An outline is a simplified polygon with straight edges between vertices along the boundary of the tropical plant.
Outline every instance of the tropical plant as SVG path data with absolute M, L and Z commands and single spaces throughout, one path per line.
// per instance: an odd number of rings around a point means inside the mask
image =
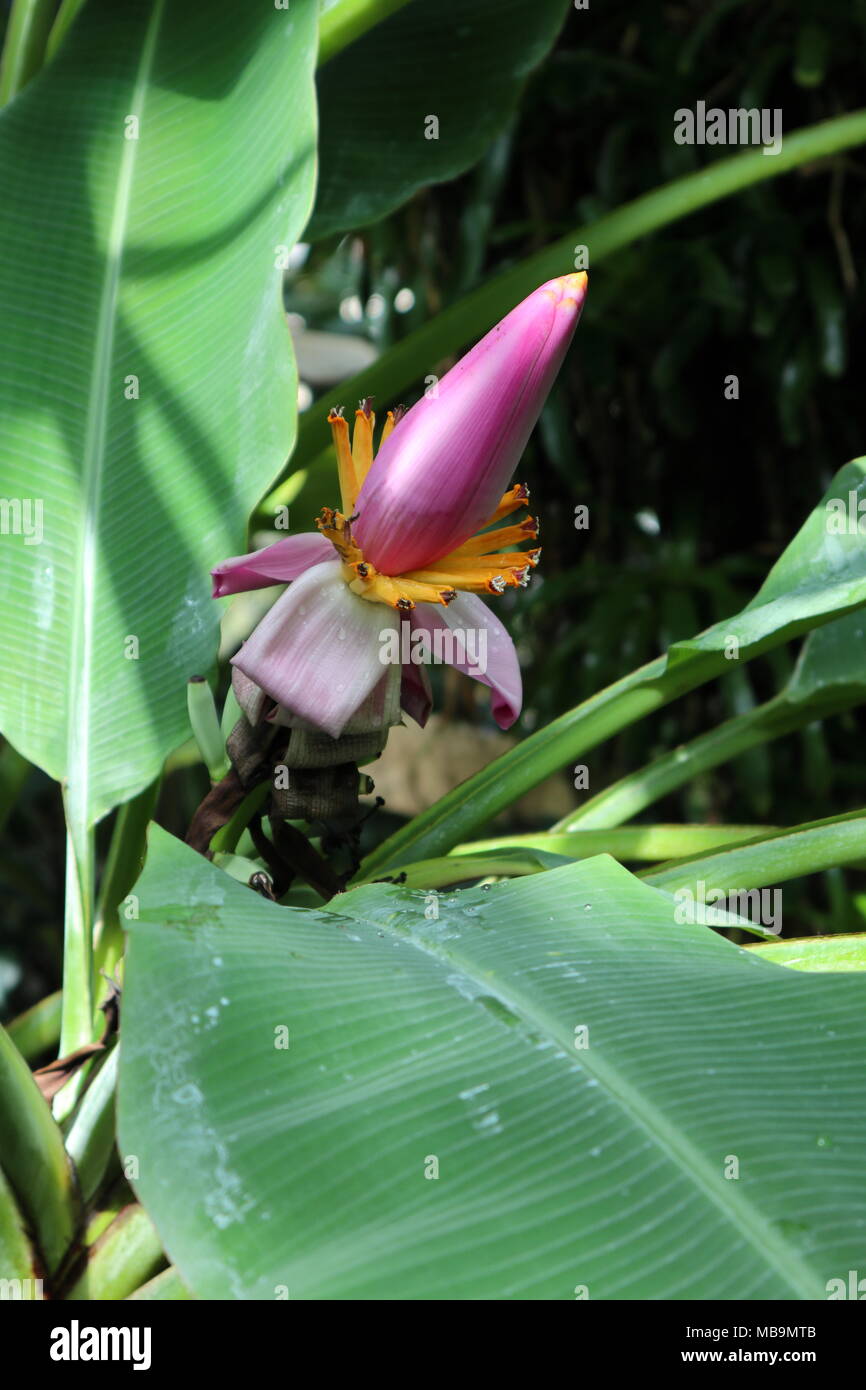
M 775 37 L 760 25 L 726 83 L 743 105 L 775 105 L 773 82 L 791 81 L 804 105 L 776 151 L 700 152 L 674 143 L 674 108 L 714 89 L 717 28 L 739 21 L 723 3 L 618 49 L 601 23 L 584 52 L 567 0 L 342 0 L 254 6 L 211 0 L 206 17 L 180 0 L 13 0 L 0 67 L 2 534 L 1 817 L 9 837 L 0 882 L 14 900 L 0 957 L 0 1276 L 19 1296 L 64 1299 L 821 1298 L 864 1258 L 866 915 L 866 816 L 857 775 L 839 792 L 865 694 L 866 460 L 826 450 L 863 444 L 845 338 L 862 306 L 846 220 L 866 222 L 862 191 L 841 200 L 866 133 L 866 112 L 815 108 L 831 57 L 846 92 L 850 16 L 841 4 L 805 32 L 791 5 Z M 454 709 L 448 663 L 490 689 L 480 720 L 518 735 L 479 770 L 406 819 L 375 811 L 369 769 L 402 714 L 423 724 L 434 697 Z M 765 391 L 728 510 L 711 429 L 700 489 L 728 520 L 720 549 L 700 558 L 701 513 L 689 491 L 700 421 L 682 384 L 691 357 L 713 362 L 706 398 L 740 409 L 740 381 Z M 618 380 L 655 488 L 673 487 L 681 534 L 659 537 L 658 502 L 578 462 L 580 405 L 604 434 Z M 595 187 L 566 204 L 544 158 L 579 77 L 592 100 L 629 96 L 598 157 Z M 818 418 L 821 372 L 849 405 L 837 434 L 813 429 L 818 463 L 772 485 L 772 508 L 745 489 L 775 430 L 795 450 Z M 800 266 L 800 219 L 775 200 L 797 174 L 828 204 L 827 245 Z M 571 810 L 527 830 L 515 806 L 565 769 Z M 711 209 L 735 230 L 725 247 L 699 219 Z M 719 369 L 717 344 L 738 344 L 737 372 Z M 641 360 L 642 324 L 664 343 Z M 64 835 L 63 923 L 54 923 Z M 657 149 L 635 112 L 655 112 Z M 802 272 L 815 322 L 803 325 Z M 663 799 L 677 819 L 646 819 Z

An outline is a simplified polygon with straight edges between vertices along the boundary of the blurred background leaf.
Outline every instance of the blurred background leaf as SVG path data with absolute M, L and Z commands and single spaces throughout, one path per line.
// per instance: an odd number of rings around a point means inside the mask
M 420 188 L 454 178 L 480 159 L 514 111 L 526 77 L 546 55 L 572 4 L 567 0 L 443 0 L 414 0 L 323 66 L 316 80 L 320 105 L 319 180 L 313 216 L 306 235 L 311 239 L 365 226 L 401 205 Z

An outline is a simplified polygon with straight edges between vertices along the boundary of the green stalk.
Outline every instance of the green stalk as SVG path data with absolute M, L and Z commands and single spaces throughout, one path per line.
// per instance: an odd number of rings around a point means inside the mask
M 107 1191 L 99 1194 L 90 1211 L 85 1230 L 81 1239 L 81 1244 L 88 1248 L 94 1246 L 100 1237 L 116 1218 L 123 1209 L 135 1203 L 135 1194 L 124 1177 L 117 1177 L 110 1185 Z
M 450 858 L 454 859 L 473 854 L 484 854 L 510 848 L 536 849 L 577 859 L 606 853 L 624 862 L 647 862 L 654 863 L 698 854 L 715 847 L 730 844 L 740 844 L 744 841 L 768 833 L 767 826 L 664 824 L 611 829 L 597 829 L 558 834 L 553 832 L 499 837 L 462 845 L 452 851 Z
M 50 61 L 55 55 L 80 10 L 83 6 L 85 0 L 62 0 L 48 40 L 46 54 L 46 61 Z
M 237 881 L 245 884 L 249 883 L 251 877 L 255 874 L 263 871 L 263 867 L 261 863 L 237 854 L 228 852 L 217 851 L 212 853 L 212 861 L 215 865 Z M 267 868 L 265 867 L 263 872 L 267 873 Z
M 27 1065 L 4 1030 L 0 1027 L 0 1135 L 2 1139 L 3 1170 L 36 1239 L 48 1273 L 53 1274 L 68 1251 L 78 1226 L 79 1204 L 71 1167 L 60 1130 L 39 1090 Z
M 223 745 L 227 743 L 228 739 L 241 716 L 242 712 L 232 685 L 230 685 L 226 695 L 220 720 L 220 732 Z
M 588 800 L 583 807 L 561 819 L 551 830 L 565 832 L 617 826 L 631 819 L 649 806 L 701 774 L 733 759 L 752 748 L 804 727 L 819 718 L 829 717 L 862 702 L 862 692 L 842 693 L 822 706 L 819 715 L 814 702 L 793 702 L 783 693 L 674 749 L 648 765 L 629 774 Z
M 406 5 L 410 0 L 342 0 L 321 15 L 319 26 L 319 43 L 318 66 L 322 66 L 366 32 Z
M 136 881 L 142 868 L 146 851 L 146 832 L 158 798 L 161 782 L 158 778 L 136 796 L 122 805 L 117 813 L 97 902 L 95 934 L 95 968 L 111 974 L 123 951 L 123 934 L 119 916 L 119 906 Z
M 528 856 L 519 856 L 504 849 L 499 855 L 495 853 L 459 856 L 453 855 L 415 862 L 408 866 L 402 881 L 407 887 L 415 889 L 437 889 L 468 880 L 492 877 L 515 877 L 544 872 L 548 866 L 539 859 L 534 861 Z
M 62 1005 L 61 992 L 57 991 L 43 999 L 11 1021 L 7 1028 L 8 1035 L 26 1061 L 31 1064 L 46 1053 L 56 1054 L 59 1043 Z
M 93 1024 L 93 966 L 92 933 L 94 886 L 94 836 L 92 827 L 76 833 L 72 826 L 67 812 L 67 842 L 62 1009 L 60 1055 L 64 1055 L 91 1041 Z
M 342 383 L 331 395 L 349 401 L 375 395 L 378 409 L 392 402 L 443 360 L 483 334 L 539 284 L 573 268 L 575 245 L 588 246 L 590 273 L 602 261 L 638 239 L 723 198 L 801 166 L 866 141 L 866 110 L 860 110 L 806 128 L 785 138 L 780 154 L 768 158 L 757 148 L 713 163 L 640 197 L 591 224 L 577 227 L 562 238 L 503 272 L 441 312 L 382 355 L 367 369 Z M 328 431 L 323 412 L 311 411 L 302 416 L 291 464 L 293 470 L 310 465 L 316 457 L 330 458 Z
M 147 1279 L 154 1275 L 166 1261 L 160 1240 L 151 1220 L 142 1207 L 136 1204 L 125 1207 L 92 1247 L 85 1270 L 72 1288 L 65 1296 L 67 1300 L 112 1301 L 126 1298 Z
M 224 777 L 230 766 L 212 692 L 206 678 L 202 676 L 194 676 L 187 682 L 187 706 L 190 725 L 196 742 L 212 783 L 217 783 Z
M 101 1184 L 115 1149 L 115 1096 L 120 1048 L 116 1045 L 102 1063 L 86 1090 L 66 1137 L 66 1149 L 75 1166 L 81 1196 L 85 1203 L 89 1203 Z
M 188 1300 L 192 1297 L 182 1281 L 178 1272 L 174 1266 L 170 1266 L 127 1296 L 129 1300 L 166 1301 L 175 1301 Z
M 712 890 L 730 892 L 776 884 L 841 865 L 854 863 L 866 859 L 866 811 L 861 810 L 775 832 L 744 844 L 653 869 L 641 875 L 644 882 L 671 893 L 702 880 L 708 893 Z
M 0 107 L 5 106 L 31 79 L 42 66 L 45 58 L 46 47 L 54 15 L 54 0 L 14 0 L 7 24 L 0 64 Z
M 436 889 L 471 879 L 490 877 L 517 877 L 541 872 L 567 861 L 608 853 L 623 862 L 640 861 L 657 863 L 687 853 L 694 853 L 727 843 L 741 843 L 745 840 L 766 833 L 765 826 L 699 826 L 663 825 L 559 834 L 546 833 L 507 836 L 461 845 L 447 856 L 413 862 L 403 872 L 403 881 L 407 887 Z

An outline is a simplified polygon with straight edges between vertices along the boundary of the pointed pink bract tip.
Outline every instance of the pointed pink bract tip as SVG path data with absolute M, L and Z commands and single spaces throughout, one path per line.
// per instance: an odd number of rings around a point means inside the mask
M 424 395 L 380 449 L 358 495 L 359 520 L 352 536 L 381 573 L 392 576 L 428 566 L 462 544 L 487 523 L 509 483 L 554 382 L 580 318 L 587 286 L 587 273 L 577 270 L 540 284 L 469 350 L 438 384 L 438 399 Z
M 541 287 L 541 292 L 550 294 L 558 306 L 573 308 L 578 308 L 582 307 L 586 294 L 588 285 L 588 274 L 584 271 L 580 271 L 561 276 L 549 281 Z

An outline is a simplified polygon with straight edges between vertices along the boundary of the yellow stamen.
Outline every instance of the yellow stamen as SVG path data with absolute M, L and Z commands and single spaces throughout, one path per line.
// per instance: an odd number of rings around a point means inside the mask
M 337 457 L 342 511 L 346 516 L 350 516 L 359 490 L 356 481 L 352 453 L 349 443 L 349 433 L 347 423 L 339 411 L 331 411 L 328 418 Z
M 317 521 L 318 529 L 335 547 L 345 565 L 352 565 L 363 561 L 362 552 L 352 539 L 351 524 L 341 512 L 324 507 Z
M 453 557 L 448 557 L 422 570 L 409 572 L 400 579 L 416 581 L 428 584 L 446 584 L 454 589 L 472 592 L 502 593 L 506 587 L 514 587 L 524 582 L 529 570 L 538 564 L 540 549 L 526 552 L 517 551 L 499 555 L 460 558 L 456 563 Z
M 402 576 L 394 578 L 378 574 L 371 565 L 364 562 L 359 566 L 354 566 L 357 576 L 349 584 L 350 589 L 361 597 L 373 602 L 383 603 L 402 610 L 411 610 L 417 602 L 440 604 L 446 606 L 456 597 L 456 591 L 451 587 L 439 581 L 424 583 Z M 367 570 L 371 572 L 364 576 L 357 574 L 357 570 Z
M 528 487 L 523 484 L 516 484 L 502 498 L 497 508 L 484 524 L 485 528 L 509 515 L 515 511 L 528 504 L 530 495 Z
M 395 416 L 394 412 L 388 410 L 385 423 L 382 429 L 379 448 L 382 447 L 392 432 L 397 422 Z
M 539 562 L 540 550 L 495 552 L 501 548 L 537 538 L 538 524 L 532 516 L 518 524 L 492 530 L 486 529 L 529 504 L 529 490 L 519 483 L 504 495 L 482 531 L 449 554 L 423 569 L 396 576 L 381 575 L 351 536 L 358 495 L 374 459 L 373 438 L 375 415 L 367 398 L 356 412 L 351 448 L 348 427 L 340 409 L 333 409 L 328 418 L 337 454 L 342 510 L 324 508 L 317 521 L 319 531 L 333 544 L 341 560 L 343 577 L 349 588 L 360 597 L 405 611 L 413 609 L 416 603 L 431 603 L 446 606 L 456 598 L 458 591 L 499 594 L 507 588 L 528 583 L 531 569 Z M 392 433 L 403 411 L 389 412 L 381 434 L 380 447 Z
M 468 556 L 486 555 L 506 546 L 537 538 L 538 532 L 538 524 L 534 518 L 530 518 L 517 525 L 480 533 L 436 563 L 442 565 L 452 559 L 456 562 Z
M 373 432 L 376 417 L 370 407 L 369 400 L 365 400 L 356 412 L 352 444 L 352 458 L 354 473 L 355 490 L 350 504 L 353 508 L 359 492 L 373 461 Z

